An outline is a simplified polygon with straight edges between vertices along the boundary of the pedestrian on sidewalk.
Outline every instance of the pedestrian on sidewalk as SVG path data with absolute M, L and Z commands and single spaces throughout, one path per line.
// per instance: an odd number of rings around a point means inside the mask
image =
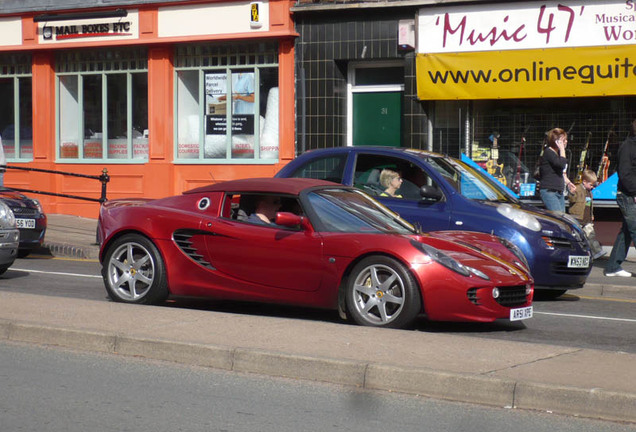
M 574 189 L 574 185 L 567 177 L 566 173 L 568 161 L 566 157 L 566 150 L 568 139 L 568 135 L 566 131 L 560 128 L 554 128 L 547 132 L 547 144 L 539 163 L 540 177 L 539 190 L 541 198 L 547 210 L 565 213 L 565 200 L 564 191 L 566 187 L 572 192 Z
M 636 242 L 636 118 L 631 123 L 630 133 L 620 146 L 617 155 L 617 166 L 618 180 L 616 201 L 621 212 L 622 220 L 622 226 L 616 237 L 610 256 L 606 265 L 604 275 L 611 277 L 632 277 L 631 273 L 621 268 L 621 266 L 625 259 L 630 246 L 632 242 Z
M 568 213 L 576 218 L 580 224 L 589 242 L 593 258 L 597 259 L 605 254 L 601 245 L 596 238 L 594 226 L 593 201 L 592 190 L 597 186 L 597 176 L 595 172 L 589 169 L 585 169 L 582 174 L 581 178 L 581 182 L 577 184 L 573 192 L 569 192 L 569 206 Z

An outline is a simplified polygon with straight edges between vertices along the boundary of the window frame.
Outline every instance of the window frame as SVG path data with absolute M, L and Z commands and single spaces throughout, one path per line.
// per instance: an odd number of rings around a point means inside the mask
M 34 160 L 33 153 L 33 143 L 31 140 L 31 150 L 30 157 L 23 157 L 22 152 L 21 143 L 22 139 L 21 135 L 22 123 L 20 107 L 20 100 L 21 96 L 20 89 L 20 80 L 27 79 L 32 90 L 33 84 L 31 62 L 31 56 L 29 53 L 23 62 L 16 62 L 15 58 L 11 58 L 7 55 L 0 55 L 0 78 L 13 80 L 13 118 L 14 132 L 13 144 L 14 150 L 14 157 L 5 157 L 8 162 L 19 162 L 26 163 Z M 33 135 L 33 115 L 32 94 L 29 101 L 31 114 L 31 138 Z M 0 136 L 2 139 L 3 147 L 6 147 L 7 138 L 1 136 L 2 131 L 0 131 Z
M 81 51 L 75 52 L 74 64 L 59 64 L 66 60 L 59 56 L 56 58 L 55 83 L 55 138 L 56 142 L 55 155 L 56 162 L 74 164 L 102 164 L 106 163 L 121 164 L 143 164 L 149 161 L 149 140 L 147 134 L 144 138 L 148 140 L 145 157 L 134 157 L 133 128 L 133 119 L 135 115 L 133 111 L 133 74 L 144 74 L 148 81 L 147 50 L 141 49 L 138 57 L 126 57 L 118 62 L 95 58 L 83 58 Z M 87 158 L 84 153 L 85 139 L 85 115 L 77 115 L 78 144 L 77 149 L 77 157 L 62 157 L 62 112 L 61 87 L 63 77 L 77 77 L 77 111 L 84 114 L 84 79 L 90 76 L 101 76 L 101 158 Z M 108 77 L 116 75 L 124 75 L 126 83 L 126 144 L 127 158 L 108 157 L 109 150 L 108 115 Z M 145 96 L 149 104 L 149 95 Z M 132 63 L 132 67 L 124 67 Z M 73 53 L 67 54 L 73 58 Z M 112 55 L 117 55 L 115 50 Z
M 193 45 L 176 47 L 175 56 L 173 96 L 174 105 L 173 164 L 254 164 L 263 165 L 279 163 L 280 157 L 272 158 L 261 157 L 261 134 L 256 132 L 261 130 L 262 117 L 260 92 L 262 71 L 266 69 L 274 69 L 278 77 L 276 86 L 280 89 L 280 82 L 278 54 L 278 46 L 272 43 L 270 48 L 263 53 L 244 54 L 241 49 L 248 51 L 261 44 L 239 44 L 227 46 L 210 46 L 208 52 L 204 53 L 205 48 L 200 45 Z M 214 73 L 226 74 L 226 95 L 232 94 L 232 75 L 238 72 L 254 72 L 254 108 L 254 128 L 253 157 L 239 157 L 233 156 L 232 127 L 228 128 L 225 137 L 225 158 L 206 156 L 206 75 Z M 194 157 L 180 157 L 179 142 L 180 105 L 179 90 L 183 86 L 179 73 L 193 71 L 197 72 L 198 94 L 191 99 L 197 103 L 198 129 L 198 155 Z M 225 119 L 226 125 L 232 125 L 232 102 L 229 97 L 226 101 Z M 271 61 L 265 61 L 268 56 L 272 57 Z M 277 108 L 280 113 L 280 98 Z M 280 127 L 280 120 L 278 120 L 278 132 Z M 279 156 L 280 154 L 280 139 L 279 142 Z

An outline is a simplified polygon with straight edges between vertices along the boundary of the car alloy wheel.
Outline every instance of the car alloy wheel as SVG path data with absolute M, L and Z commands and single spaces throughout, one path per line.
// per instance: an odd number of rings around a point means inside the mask
M 352 271 L 347 288 L 347 308 L 349 313 L 358 324 L 369 326 L 402 328 L 410 324 L 421 310 L 421 304 L 418 287 L 413 277 L 403 265 L 394 259 L 383 256 L 366 258 L 356 265 Z
M 105 286 L 110 297 L 115 301 L 130 303 L 143 303 L 148 304 L 163 301 L 167 297 L 168 293 L 163 260 L 159 252 L 153 243 L 145 237 L 135 234 L 131 234 L 122 237 L 113 243 L 106 252 L 102 270 Z

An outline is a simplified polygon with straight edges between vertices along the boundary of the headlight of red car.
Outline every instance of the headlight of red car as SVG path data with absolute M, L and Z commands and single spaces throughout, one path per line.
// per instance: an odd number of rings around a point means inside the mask
M 499 241 L 517 257 L 525 267 L 527 269 L 529 269 L 529 265 L 525 256 L 519 247 L 518 247 L 514 244 L 508 240 L 500 237 Z
M 464 276 L 470 276 L 471 272 L 467 266 L 465 266 L 449 256 L 445 254 L 441 251 L 429 245 L 415 241 L 410 242 L 418 249 L 435 261 L 440 264 L 446 267 L 455 272 Z

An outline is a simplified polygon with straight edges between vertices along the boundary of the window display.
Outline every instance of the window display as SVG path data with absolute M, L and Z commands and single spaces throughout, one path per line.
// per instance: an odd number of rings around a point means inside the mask
M 145 50 L 130 50 L 119 52 L 94 52 L 78 53 L 66 59 L 62 54 L 58 55 L 59 119 L 58 123 L 59 139 L 59 158 L 73 160 L 122 160 L 137 159 L 146 160 L 148 156 L 148 83 Z
M 10 56 L 0 56 L 0 135 L 5 156 L 7 160 L 30 160 L 33 156 L 32 127 L 32 94 L 31 59 L 29 55 L 12 55 Z
M 177 101 L 177 159 L 224 160 L 278 160 L 278 69 L 269 65 L 253 65 L 249 67 L 230 66 L 177 70 L 176 77 Z M 210 57 L 190 58 L 185 52 L 182 58 L 178 53 L 177 60 L 186 58 L 192 61 L 182 62 L 190 66 L 198 60 L 202 64 L 219 64 L 256 62 L 256 56 L 236 56 L 220 59 L 222 49 L 206 47 L 197 47 L 202 56 L 204 48 Z M 273 60 L 275 52 L 270 52 Z

